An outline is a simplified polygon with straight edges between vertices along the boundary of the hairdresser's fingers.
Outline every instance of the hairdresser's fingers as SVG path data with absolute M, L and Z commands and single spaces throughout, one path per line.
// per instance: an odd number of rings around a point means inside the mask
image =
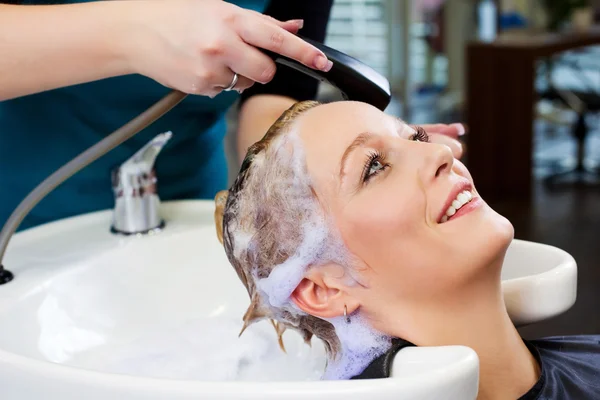
M 463 147 L 461 143 L 457 140 L 452 137 L 442 133 L 430 133 L 428 134 L 430 142 L 435 143 L 447 145 L 452 151 L 454 158 L 459 159 L 463 156 Z
M 243 76 L 239 74 L 238 75 L 237 81 L 236 84 L 229 90 L 234 90 L 240 93 L 249 88 L 256 82 Z M 223 90 L 224 86 L 217 88 Z M 233 73 L 231 73 L 232 78 L 233 80 Z
M 230 46 L 230 50 L 227 55 L 225 62 L 232 70 L 245 77 L 253 81 L 265 84 L 272 80 L 276 72 L 277 68 L 275 62 L 268 56 L 254 47 L 239 40 Z
M 233 87 L 229 90 L 235 90 L 240 93 L 252 86 L 255 82 L 249 79 L 238 73 L 237 79 Z M 228 69 L 227 68 L 229 77 L 227 83 L 222 83 L 218 84 L 215 88 L 216 92 L 218 93 L 229 87 L 233 83 L 234 77 L 234 72 Z
M 293 20 L 282 22 L 275 19 L 271 17 L 263 15 L 263 17 L 267 17 L 268 21 L 280 27 L 293 34 L 297 34 L 300 29 L 302 29 L 303 25 L 303 20 Z
M 266 21 L 282 28 L 289 32 L 296 34 L 303 26 L 304 20 L 300 19 L 296 19 L 285 21 L 281 21 L 274 18 L 270 16 L 266 15 L 254 10 L 246 10 L 251 13 L 257 16 L 266 20 Z
M 234 86 L 233 90 L 235 90 L 241 93 L 255 84 L 255 81 L 252 80 L 240 74 L 238 74 L 238 81 L 236 85 Z
M 209 70 L 203 77 L 209 84 L 206 91 L 199 93 L 204 94 L 210 97 L 214 97 L 230 86 L 234 81 L 235 75 L 233 71 L 226 66 L 220 65 L 213 61 L 212 66 Z M 255 82 L 238 73 L 235 84 L 230 90 L 235 90 L 240 92 L 250 87 Z
M 420 125 L 426 132 L 431 133 L 435 133 L 444 135 L 449 136 L 453 138 L 458 138 L 466 133 L 466 128 L 464 124 L 458 123 L 452 124 L 430 124 Z
M 237 32 L 243 41 L 253 46 L 274 52 L 295 60 L 311 68 L 327 71 L 331 70 L 332 62 L 326 58 L 325 54 L 314 46 L 301 39 L 297 36 L 274 24 L 267 21 L 263 18 L 249 18 L 241 20 L 237 28 Z

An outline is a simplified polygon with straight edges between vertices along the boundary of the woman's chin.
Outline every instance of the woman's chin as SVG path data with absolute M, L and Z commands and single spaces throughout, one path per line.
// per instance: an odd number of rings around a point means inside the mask
M 483 220 L 481 225 L 478 230 L 479 234 L 479 238 L 477 240 L 480 246 L 484 247 L 490 262 L 499 259 L 503 259 L 507 250 L 514 238 L 514 228 L 509 220 L 489 207 L 487 214 Z
M 514 227 L 510 221 L 505 217 L 490 207 L 486 203 L 486 207 L 490 226 L 490 230 L 491 229 L 508 242 L 509 245 L 514 238 Z
M 482 267 L 494 262 L 499 259 L 503 258 L 507 250 L 514 238 L 514 228 L 510 221 L 485 204 L 475 213 L 468 218 L 464 218 L 464 225 L 460 227 L 461 232 L 456 234 L 460 239 L 460 247 L 478 267 Z

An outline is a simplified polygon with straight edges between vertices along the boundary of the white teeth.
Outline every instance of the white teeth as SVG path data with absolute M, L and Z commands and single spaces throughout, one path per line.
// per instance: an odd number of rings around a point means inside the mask
M 442 217 L 441 222 L 447 222 L 448 218 L 453 216 L 460 208 L 472 200 L 473 197 L 470 191 L 463 191 L 457 195 L 457 198 L 453 201 L 451 206 L 447 210 L 444 216 Z

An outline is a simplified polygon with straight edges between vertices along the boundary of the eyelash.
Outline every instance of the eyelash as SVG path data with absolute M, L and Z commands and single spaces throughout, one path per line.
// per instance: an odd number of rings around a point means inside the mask
M 380 172 L 386 169 L 389 165 L 384 162 L 385 157 L 381 152 L 377 151 L 371 153 L 367 159 L 363 167 L 362 182 L 366 184 L 369 180 Z M 382 165 L 382 168 L 378 171 L 374 172 L 373 174 L 369 174 L 370 169 L 375 161 L 379 161 Z
M 389 167 L 389 164 L 385 163 L 385 157 L 380 151 L 375 151 L 370 154 L 366 160 L 363 169 L 362 178 L 362 182 L 366 183 L 373 177 L 379 173 L 385 170 Z M 429 137 L 425 130 L 419 126 L 415 126 L 416 133 L 410 136 L 409 140 L 417 141 L 422 142 L 429 142 Z M 381 162 L 382 168 L 372 174 L 368 174 L 375 160 Z
M 415 134 L 411 135 L 410 140 L 414 140 L 422 142 L 429 142 L 429 137 L 424 128 L 420 127 L 421 126 L 417 126 L 413 128 L 415 128 L 416 132 Z

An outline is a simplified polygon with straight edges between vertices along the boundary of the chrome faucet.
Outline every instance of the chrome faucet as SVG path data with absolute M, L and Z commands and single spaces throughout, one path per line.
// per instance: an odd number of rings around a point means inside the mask
M 112 185 L 115 198 L 115 205 L 113 213 L 113 221 L 111 229 L 112 233 L 127 234 L 147 234 L 159 231 L 165 226 L 160 214 L 160 201 L 157 191 L 157 180 L 154 169 L 155 159 L 172 136 L 171 131 L 157 135 L 120 166 L 112 171 Z

